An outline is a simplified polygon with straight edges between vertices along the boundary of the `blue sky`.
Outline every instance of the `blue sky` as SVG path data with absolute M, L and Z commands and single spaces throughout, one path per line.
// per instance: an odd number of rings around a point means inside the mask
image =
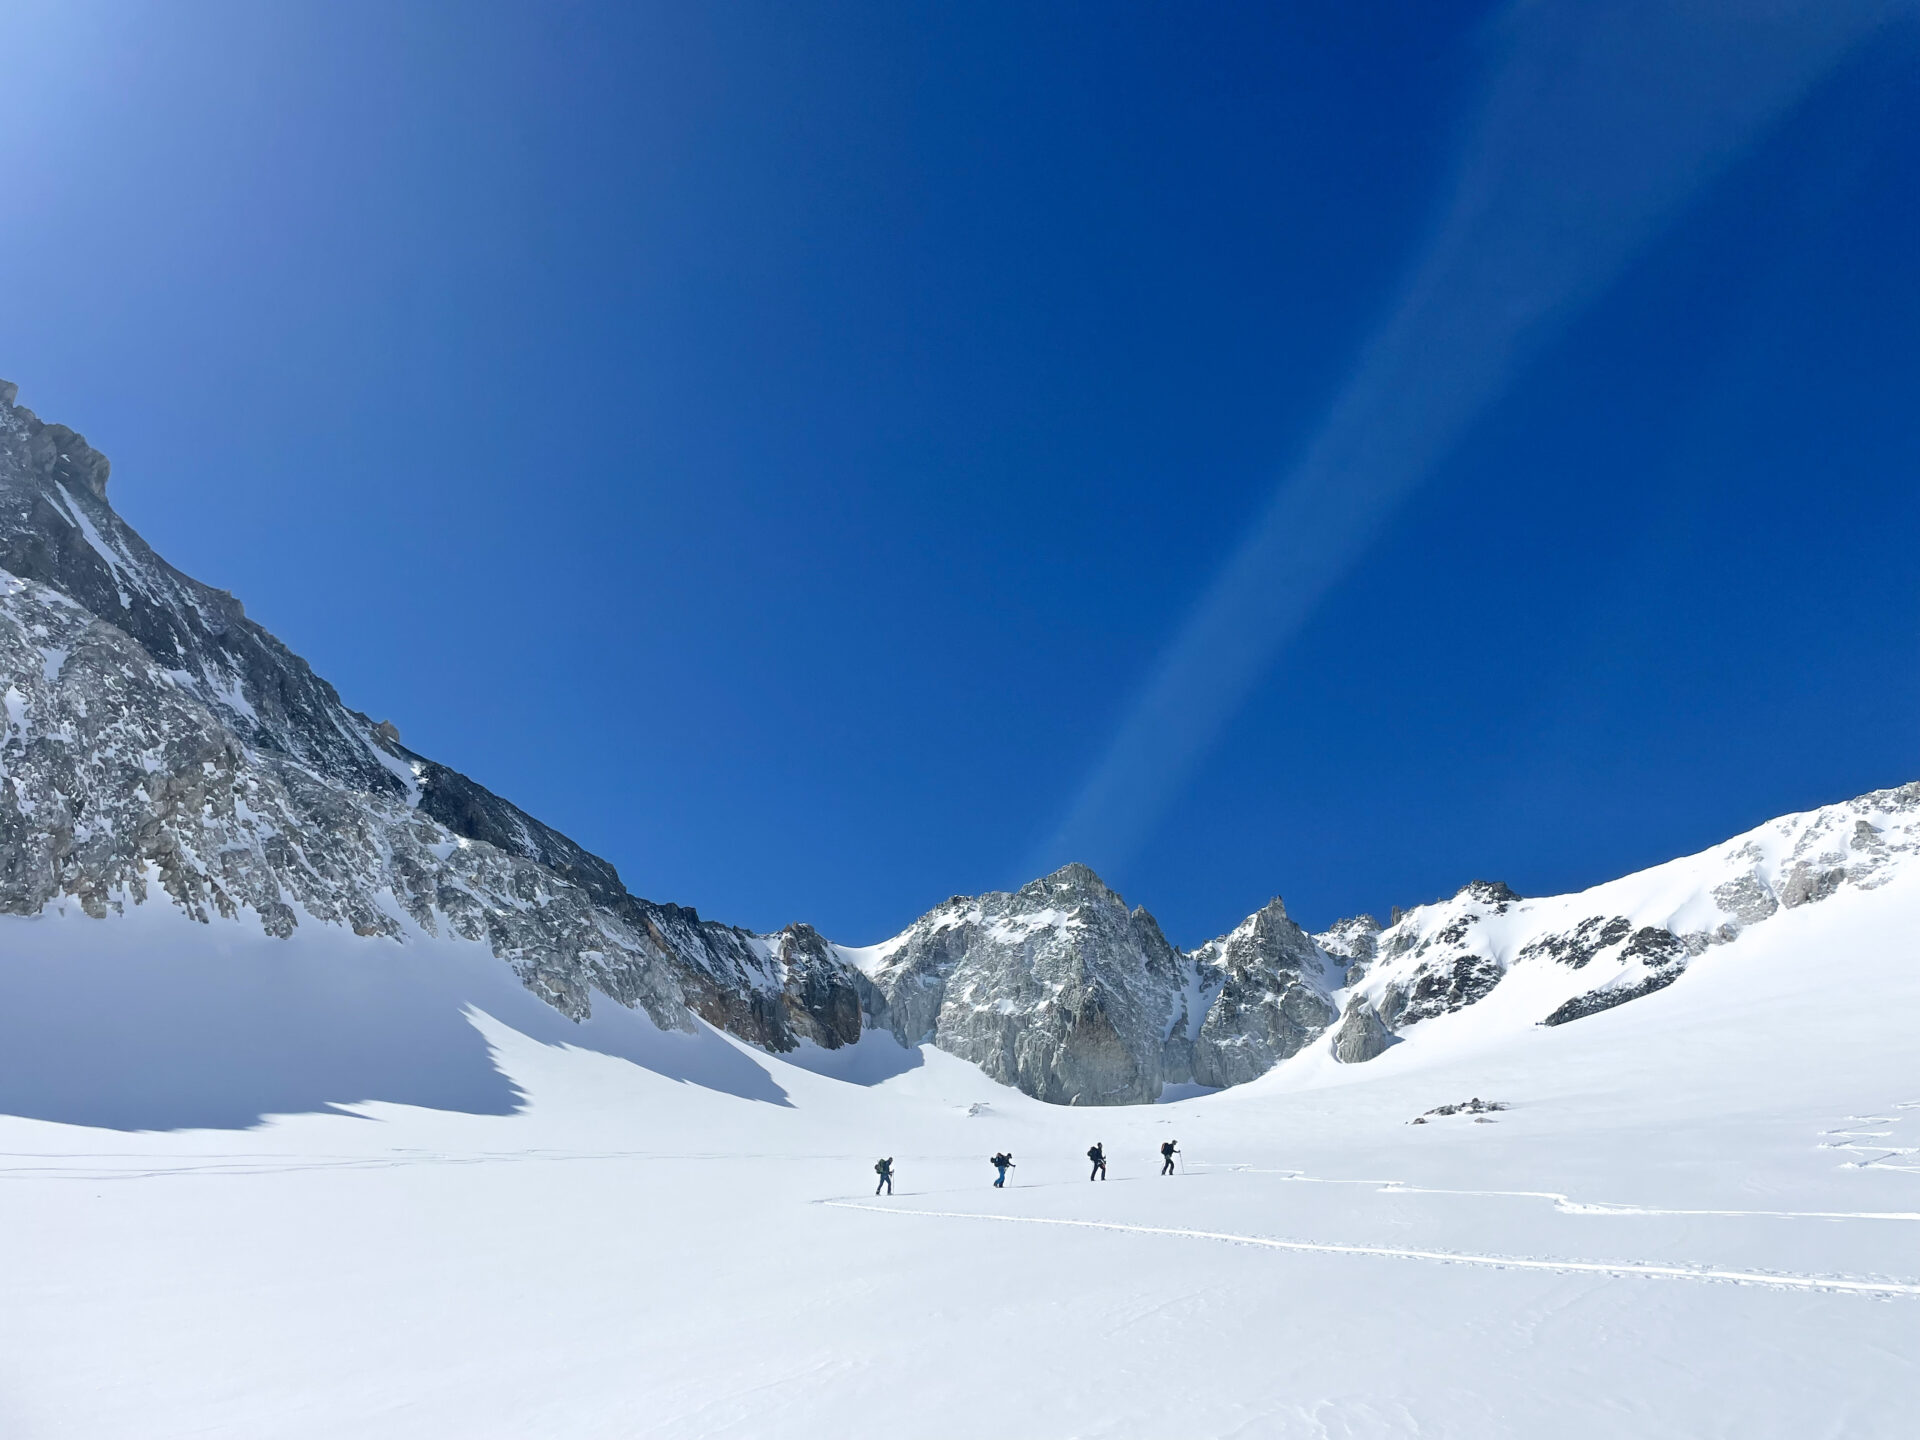
M 1019 884 L 1039 866 L 1083 857 L 1190 945 L 1280 892 L 1305 922 L 1429 899 L 1483 876 L 1538 894 L 1585 885 L 1713 842 L 1770 816 L 1920 776 L 1920 34 L 1912 7 L 1697 4 L 1671 35 L 1647 19 L 1666 7 L 990 5 L 28 5 L 11 12 L 0 372 L 114 458 L 114 503 L 174 564 L 236 594 L 358 706 L 616 862 L 633 890 L 761 929 L 802 918 L 851 943 L 877 940 L 949 894 Z

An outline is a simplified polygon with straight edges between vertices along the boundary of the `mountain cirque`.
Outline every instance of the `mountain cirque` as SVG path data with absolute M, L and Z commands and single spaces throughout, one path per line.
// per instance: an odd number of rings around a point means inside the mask
M 538 997 L 577 1020 L 602 996 L 681 1030 L 703 1020 L 767 1050 L 844 1046 L 879 1028 L 908 1045 L 932 1044 L 1047 1102 L 1090 1104 L 1151 1102 L 1169 1085 L 1240 1085 L 1316 1044 L 1344 1063 L 1366 1063 L 1435 1021 L 1481 1003 L 1523 972 L 1541 1024 L 1564 1024 L 1660 991 L 1741 930 L 1849 887 L 1873 888 L 1920 849 L 1920 783 L 1775 821 L 1709 851 L 1576 895 L 1529 901 L 1486 881 L 1379 923 L 1363 915 L 1308 935 L 1275 899 L 1223 937 L 1184 952 L 1084 866 L 1070 865 L 1015 892 L 950 899 L 880 946 L 840 947 L 803 924 L 764 937 L 630 894 L 612 866 L 461 774 L 406 749 L 395 730 L 355 711 L 232 598 L 173 570 L 108 504 L 109 463 L 72 429 L 39 421 L 0 381 L 0 778 L 0 912 L 31 916 L 64 896 L 95 917 L 147 902 L 174 904 L 207 924 L 255 924 L 280 937 L 302 924 L 335 924 L 402 943 L 418 932 L 484 941 Z

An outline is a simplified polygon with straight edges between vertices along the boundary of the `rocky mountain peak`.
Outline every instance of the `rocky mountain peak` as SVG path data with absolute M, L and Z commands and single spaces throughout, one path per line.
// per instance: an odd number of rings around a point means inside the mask
M 1051 873 L 1027 883 L 1016 892 L 1018 898 L 1044 904 L 1072 903 L 1083 900 L 1124 905 L 1124 901 L 1087 864 L 1071 862 Z
M 1249 917 L 1246 923 L 1270 932 L 1280 926 L 1290 926 L 1297 931 L 1300 927 L 1289 918 L 1283 897 L 1276 895 L 1264 906 Z
M 30 409 L 16 405 L 18 386 L 11 381 L 0 381 L 0 409 L 6 411 L 9 424 L 22 438 L 25 463 L 52 482 L 79 485 L 97 498 L 104 500 L 110 469 L 108 458 L 89 445 L 83 436 L 63 424 L 42 422 Z
M 1276 895 L 1268 901 L 1266 905 L 1249 917 L 1249 921 L 1265 921 L 1269 923 L 1288 920 L 1288 914 L 1283 897 Z
M 805 922 L 791 922 L 772 938 L 776 942 L 780 958 L 791 963 L 799 959 L 818 960 L 828 957 L 834 948 L 815 927 Z
M 1496 906 L 1518 902 L 1524 898 L 1502 882 L 1476 880 L 1470 881 L 1456 892 L 1454 899 L 1465 898 Z
M 1204 1085 L 1227 1086 L 1253 1079 L 1320 1036 L 1338 1015 L 1329 992 L 1338 985 L 1343 972 L 1288 915 L 1278 896 L 1224 936 L 1199 947 L 1191 955 L 1196 979 L 1210 998 L 1192 1042 L 1193 1078 Z
M 1287 915 L 1282 898 L 1276 897 L 1225 936 L 1199 947 L 1193 954 L 1197 964 L 1241 971 L 1287 971 L 1297 975 L 1310 972 L 1316 975 L 1324 968 L 1321 953 L 1311 937 Z

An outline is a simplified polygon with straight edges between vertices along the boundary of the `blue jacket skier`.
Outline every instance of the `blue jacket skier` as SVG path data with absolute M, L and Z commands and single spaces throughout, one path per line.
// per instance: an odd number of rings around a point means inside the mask
M 1008 1170 L 1015 1167 L 1011 1154 L 1006 1152 L 1000 1152 L 989 1158 L 991 1162 L 996 1168 L 998 1174 L 993 1186 L 1000 1188 L 1004 1187 Z
M 1163 1143 L 1160 1149 L 1163 1159 L 1163 1166 L 1160 1173 L 1164 1176 L 1173 1174 L 1175 1170 L 1175 1164 L 1174 1157 L 1178 1152 L 1177 1142 L 1171 1140 Z
M 879 1178 L 875 1192 L 876 1196 L 880 1194 L 883 1186 L 890 1196 L 893 1192 L 893 1186 L 892 1157 L 877 1160 L 874 1169 Z
M 1107 1163 L 1102 1142 L 1096 1142 L 1087 1153 L 1088 1158 L 1092 1163 L 1092 1170 L 1090 1174 L 1090 1181 L 1096 1179 L 1105 1181 Z

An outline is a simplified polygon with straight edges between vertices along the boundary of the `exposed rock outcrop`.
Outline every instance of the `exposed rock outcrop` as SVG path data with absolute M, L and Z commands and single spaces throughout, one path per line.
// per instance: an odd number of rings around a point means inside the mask
M 1126 903 L 1085 866 L 1071 865 L 1014 893 L 954 898 L 878 949 L 867 973 L 884 1000 L 884 1020 L 904 1043 L 932 1043 L 1041 1098 L 1083 1105 L 1153 1100 L 1169 1084 L 1235 1085 L 1257 1077 L 1323 1034 L 1339 1013 L 1329 997 L 1342 972 L 1274 900 L 1225 936 L 1184 955 L 1168 943 L 1150 914 Z
M 766 939 L 781 979 L 780 1002 L 784 1010 L 786 1026 L 794 1036 L 830 1049 L 857 1042 L 869 1012 L 878 1008 L 879 996 L 865 976 L 843 962 L 834 946 L 809 925 L 797 923 Z
M 1200 984 L 1212 998 L 1192 1047 L 1192 1075 L 1201 1084 L 1224 1087 L 1255 1079 L 1320 1036 L 1339 1015 L 1328 994 L 1341 983 L 1344 973 L 1287 914 L 1283 902 L 1277 897 L 1226 936 L 1200 947 L 1192 955 Z
M 886 1022 L 904 1044 L 930 1043 L 978 1064 L 986 1073 L 1048 1101 L 1072 1104 L 1134 1103 L 1156 1099 L 1164 1085 L 1191 1079 L 1187 974 L 1191 971 L 1146 910 L 1131 909 L 1088 868 L 1076 863 L 1015 891 L 954 898 L 895 939 L 869 977 L 884 999 Z
M 1374 1059 L 1397 1041 L 1372 1006 L 1357 995 L 1349 1003 L 1332 1043 L 1335 1060 L 1348 1064 L 1362 1063 Z
M 1502 883 L 1473 881 L 1440 906 L 1421 907 L 1406 914 L 1381 937 L 1381 956 L 1402 961 L 1376 1001 L 1379 1018 L 1392 1030 L 1455 1011 L 1478 1002 L 1500 982 L 1506 971 L 1483 923 L 1491 917 L 1503 916 L 1520 898 Z
M 1313 940 L 1325 953 L 1344 965 L 1343 982 L 1349 985 L 1357 984 L 1377 958 L 1382 927 L 1372 915 L 1364 914 L 1339 921 L 1327 930 L 1313 935 Z M 1396 924 L 1399 917 L 1397 909 L 1395 915 Z
M 1551 1027 L 1609 1009 L 1663 989 L 1679 978 L 1691 956 L 1685 942 L 1665 929 L 1644 927 L 1634 932 L 1620 953 L 1622 973 L 1609 983 L 1564 1002 L 1546 1016 L 1542 1023 Z
M 1574 969 L 1584 968 L 1597 956 L 1626 940 L 1633 931 L 1632 921 L 1626 916 L 1592 917 L 1581 922 L 1572 932 L 1547 934 L 1523 946 L 1518 954 L 1522 960 L 1540 956 Z

